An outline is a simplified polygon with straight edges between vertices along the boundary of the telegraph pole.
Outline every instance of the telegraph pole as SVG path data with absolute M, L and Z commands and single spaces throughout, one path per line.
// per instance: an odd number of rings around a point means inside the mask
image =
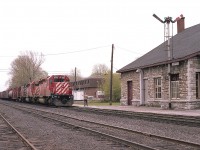
M 112 105 L 112 90 L 113 84 L 112 86 L 113 76 L 113 58 L 114 48 L 114 44 L 112 44 L 112 48 L 111 57 L 111 66 L 110 79 L 110 103 L 108 104 Z

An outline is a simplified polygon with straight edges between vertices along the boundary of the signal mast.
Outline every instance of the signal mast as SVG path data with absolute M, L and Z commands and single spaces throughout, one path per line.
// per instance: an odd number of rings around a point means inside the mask
M 153 18 L 154 17 L 159 21 L 164 24 L 164 43 L 168 43 L 166 45 L 167 49 L 166 49 L 167 51 L 168 61 L 172 60 L 172 53 L 170 47 L 171 47 L 170 43 L 170 39 L 173 35 L 173 23 L 174 23 L 181 19 L 182 17 L 183 19 L 183 15 L 180 15 L 180 17 L 178 17 L 174 20 L 172 20 L 172 17 L 168 17 L 170 16 L 164 18 L 164 20 L 160 19 L 156 14 L 153 14 Z M 167 73 L 168 71 L 169 87 L 169 108 L 171 108 L 171 88 L 170 84 L 171 80 L 170 76 L 171 72 L 171 65 L 169 61 L 168 65 L 168 69 Z M 172 36 L 170 36 L 170 23 L 172 23 Z

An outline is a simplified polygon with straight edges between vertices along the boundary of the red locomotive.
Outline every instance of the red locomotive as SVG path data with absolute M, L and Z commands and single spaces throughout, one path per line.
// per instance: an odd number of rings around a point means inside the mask
M 74 101 L 73 100 L 72 90 L 69 82 L 69 78 L 65 75 L 53 75 L 46 78 L 40 80 L 36 82 L 33 82 L 23 86 L 10 89 L 6 91 L 0 92 L 0 98 L 5 99 L 12 99 L 17 101 L 37 103 L 59 106 L 72 106 Z

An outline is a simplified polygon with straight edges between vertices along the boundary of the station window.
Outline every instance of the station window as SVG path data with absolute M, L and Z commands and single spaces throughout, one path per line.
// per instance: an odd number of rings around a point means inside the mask
M 197 73 L 196 74 L 196 98 L 198 98 L 199 100 L 200 96 L 200 72 L 199 72 Z
M 177 99 L 180 98 L 179 87 L 179 74 L 171 74 L 171 95 L 173 99 Z
M 155 94 L 155 98 L 161 98 L 162 94 L 161 96 L 161 77 L 157 77 L 159 78 L 154 78 Z

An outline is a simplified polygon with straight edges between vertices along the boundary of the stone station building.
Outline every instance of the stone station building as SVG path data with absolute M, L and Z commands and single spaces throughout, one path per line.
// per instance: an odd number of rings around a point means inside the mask
M 143 105 L 160 107 L 164 109 L 172 108 L 173 109 L 193 109 L 200 108 L 200 23 L 184 30 L 184 17 L 177 21 L 178 33 L 170 41 L 171 43 L 173 39 L 173 49 L 171 54 L 173 59 L 168 60 L 168 55 L 166 51 L 166 41 L 138 59 L 129 64 L 117 71 L 119 73 L 121 73 L 121 99 L 120 101 L 122 105 L 131 105 L 138 106 Z

